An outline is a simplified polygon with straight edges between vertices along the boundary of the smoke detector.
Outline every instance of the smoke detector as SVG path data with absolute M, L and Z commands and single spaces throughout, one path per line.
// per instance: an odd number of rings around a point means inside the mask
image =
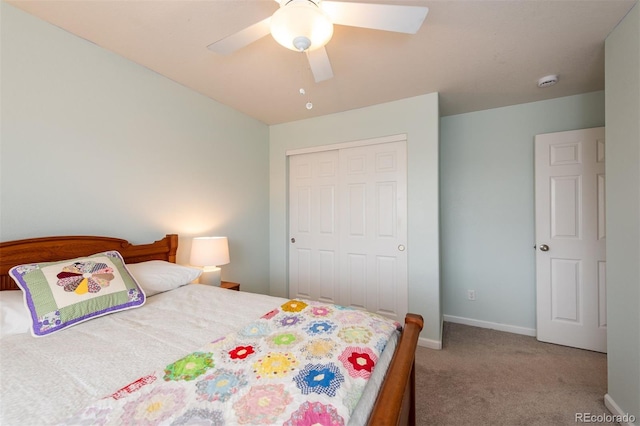
M 558 76 L 556 75 L 548 75 L 539 79 L 537 85 L 539 88 L 543 88 L 548 87 L 554 85 L 558 82 Z

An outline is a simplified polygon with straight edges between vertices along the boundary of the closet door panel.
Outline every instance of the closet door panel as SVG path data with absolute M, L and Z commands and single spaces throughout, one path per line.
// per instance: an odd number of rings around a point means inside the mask
M 289 297 L 318 300 L 330 303 L 338 303 L 337 274 L 339 244 L 336 208 L 339 181 L 338 168 L 338 151 L 327 151 L 318 153 L 289 156 L 290 183 L 289 187 L 290 227 L 289 261 L 290 265 L 289 282 Z

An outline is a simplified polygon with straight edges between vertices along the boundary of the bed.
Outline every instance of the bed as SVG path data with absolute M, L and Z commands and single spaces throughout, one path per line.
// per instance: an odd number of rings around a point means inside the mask
M 197 284 L 188 284 L 147 296 L 144 305 L 87 320 L 47 336 L 35 337 L 25 332 L 6 335 L 0 341 L 0 378 L 1 382 L 0 423 L 4 425 L 27 424 L 92 424 L 73 415 L 78 412 L 95 414 L 97 404 L 114 399 L 136 387 L 148 385 L 144 380 L 160 366 L 178 366 L 176 361 L 206 345 L 222 345 L 236 338 L 246 324 L 267 320 L 280 307 L 313 308 L 319 311 L 335 309 L 274 297 L 234 291 Z M 388 341 L 383 347 L 362 395 L 350 409 L 349 424 L 393 425 L 402 424 L 415 424 L 415 380 L 414 359 L 417 342 L 423 323 L 421 315 L 408 314 L 400 331 L 392 333 Z M 179 236 L 171 234 L 153 243 L 136 245 L 117 238 L 82 236 L 45 237 L 0 243 L 0 288 L 4 295 L 14 294 L 18 287 L 8 273 L 16 265 L 60 261 L 100 253 L 117 251 L 127 268 L 157 262 L 175 264 Z M 165 419 L 159 423 L 171 424 Z

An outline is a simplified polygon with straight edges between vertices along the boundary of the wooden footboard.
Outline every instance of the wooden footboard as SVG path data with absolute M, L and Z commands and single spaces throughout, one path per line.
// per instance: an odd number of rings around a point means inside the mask
M 403 425 L 415 425 L 415 354 L 418 338 L 424 323 L 422 316 L 409 313 L 405 319 L 405 325 L 395 352 L 369 419 L 368 424 L 372 426 Z

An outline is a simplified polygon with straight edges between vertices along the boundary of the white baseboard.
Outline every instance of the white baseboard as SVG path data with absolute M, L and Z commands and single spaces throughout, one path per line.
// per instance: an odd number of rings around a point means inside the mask
M 437 340 L 422 338 L 421 336 L 418 340 L 418 346 L 424 347 L 432 349 L 441 350 L 442 348 L 442 342 Z
M 630 416 L 629 414 L 624 412 L 614 401 L 609 394 L 605 394 L 604 401 L 605 405 L 614 416 L 619 416 L 622 421 L 618 422 L 623 426 L 634 426 L 636 425 L 635 421 L 637 420 L 640 421 L 640 419 L 636 419 L 634 416 Z
M 443 315 L 443 321 L 445 321 L 484 328 L 524 335 L 536 337 L 536 330 L 522 327 L 496 323 L 448 315 Z M 419 346 L 438 350 L 442 350 L 442 341 L 441 341 L 419 337 L 418 342 Z
M 497 323 L 467 318 L 448 315 L 443 316 L 444 321 L 462 324 L 472 326 L 497 330 L 507 332 L 535 337 L 537 334 L 535 329 Z

